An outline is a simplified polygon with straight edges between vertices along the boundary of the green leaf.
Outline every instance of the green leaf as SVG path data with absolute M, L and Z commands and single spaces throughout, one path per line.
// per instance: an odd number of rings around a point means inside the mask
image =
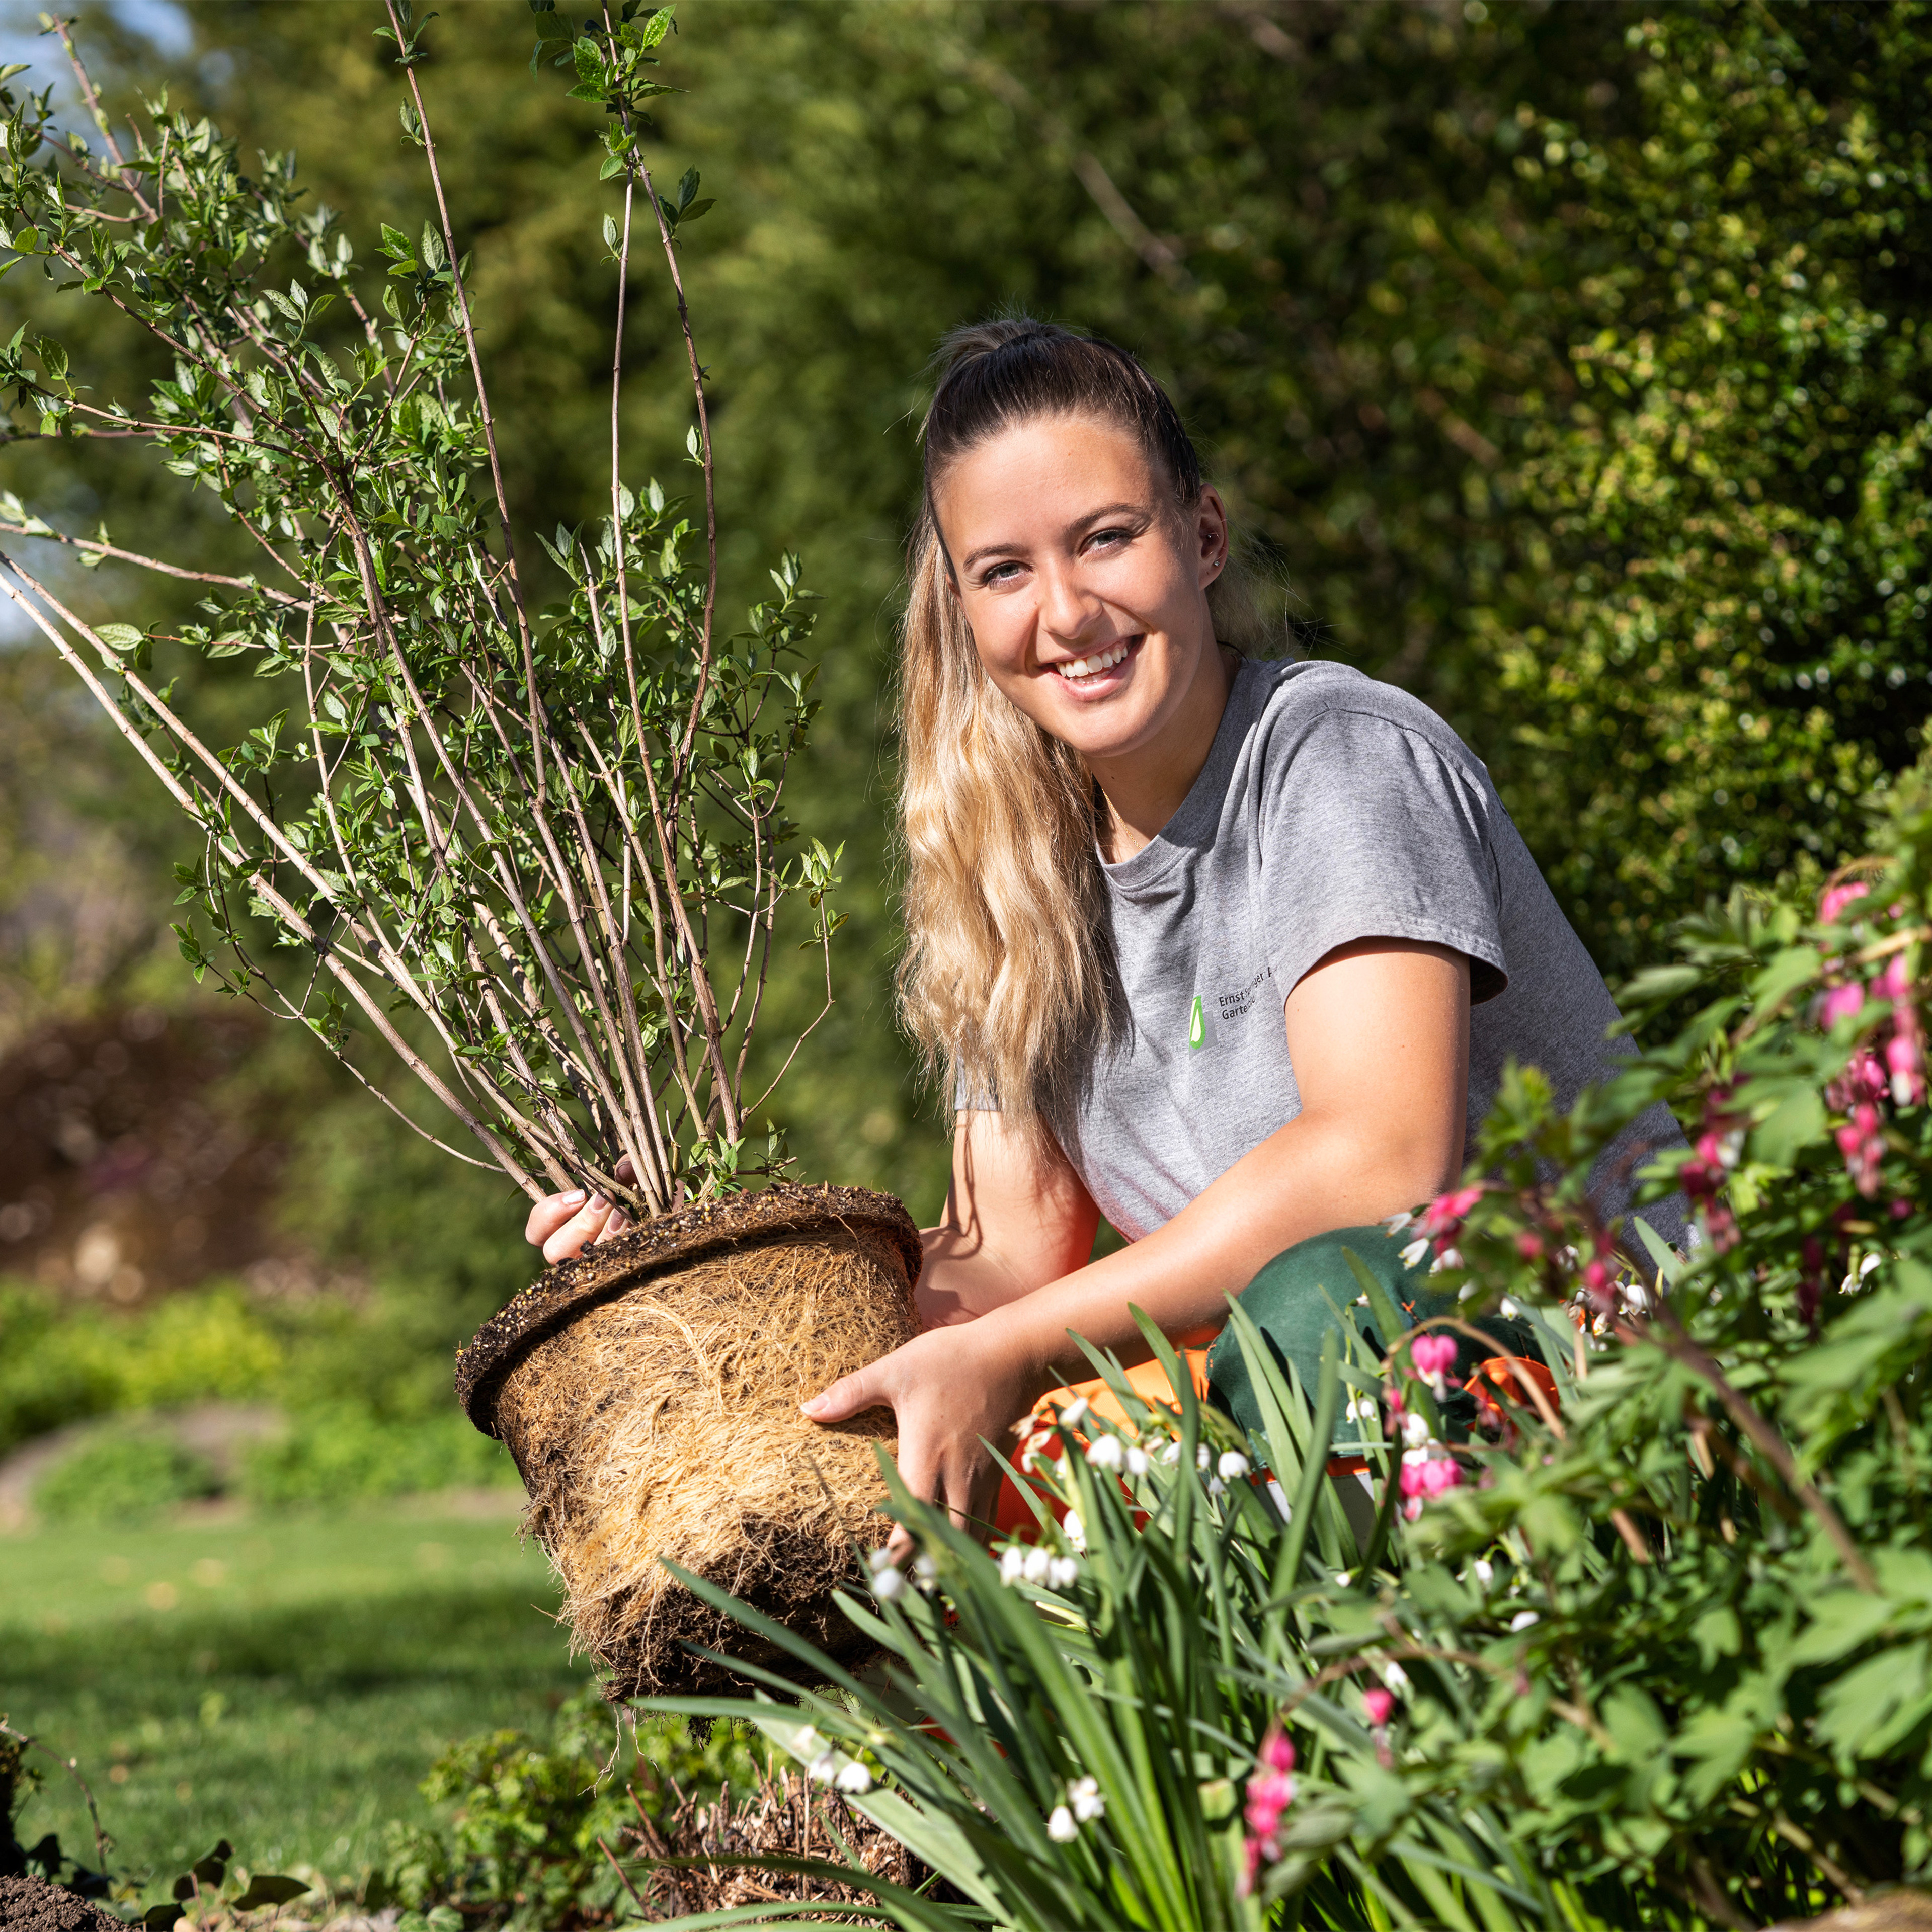
M 1813 1606 L 1812 1621 L 1781 1655 L 1780 1661 L 1790 1669 L 1814 1664 L 1837 1662 L 1882 1633 L 1895 1614 L 1896 1606 L 1886 1596 L 1847 1591 L 1832 1593 Z
M 146 641 L 145 634 L 137 627 L 120 622 L 112 622 L 95 626 L 95 634 L 102 644 L 116 652 L 123 653 L 137 649 Z
M 1810 1082 L 1793 1082 L 1789 1092 L 1766 1118 L 1751 1128 L 1749 1142 L 1751 1159 L 1776 1167 L 1789 1169 L 1794 1163 L 1799 1150 L 1823 1137 L 1828 1121 L 1821 1097 Z
M 244 1892 L 233 1901 L 232 1910 L 244 1912 L 267 1906 L 280 1906 L 305 1894 L 312 1888 L 304 1882 L 291 1876 L 277 1874 L 257 1874 L 253 1876 Z

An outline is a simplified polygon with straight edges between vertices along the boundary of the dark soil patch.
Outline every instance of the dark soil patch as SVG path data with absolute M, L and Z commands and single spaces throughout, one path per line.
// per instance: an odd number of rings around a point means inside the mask
M 10 1932 L 126 1932 L 126 1922 L 110 1912 L 68 1890 L 35 1876 L 0 1876 L 0 1925 Z

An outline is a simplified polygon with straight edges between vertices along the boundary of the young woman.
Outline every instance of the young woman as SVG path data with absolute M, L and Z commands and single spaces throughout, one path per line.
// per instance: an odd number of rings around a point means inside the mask
M 917 1290 L 925 1334 L 805 1405 L 827 1424 L 883 1403 L 896 1412 L 901 1472 L 912 1490 L 983 1520 L 998 1484 L 988 1451 L 1048 1388 L 1091 1372 L 1072 1335 L 1136 1362 L 1147 1355 L 1132 1306 L 1177 1338 L 1220 1326 L 1229 1297 L 1296 1244 L 1409 1208 L 1453 1183 L 1509 1058 L 1544 1069 L 1563 1103 L 1602 1071 L 1616 1010 L 1584 947 L 1564 919 L 1476 758 L 1418 700 L 1336 664 L 1250 659 L 1229 584 L 1228 520 L 1166 394 L 1124 350 L 1050 325 L 1014 320 L 960 330 L 948 339 L 924 436 L 926 495 L 912 544 L 903 672 L 907 950 L 899 980 L 904 1017 L 932 1061 L 950 1069 L 958 1104 L 951 1191 Z M 607 1204 L 559 1196 L 532 1211 L 527 1234 L 554 1261 L 616 1227 Z M 1635 1143 L 1600 1166 L 1601 1205 L 1620 1212 Z M 1102 1213 L 1128 1245 L 1089 1260 Z M 1661 1110 L 1638 1138 L 1676 1137 Z

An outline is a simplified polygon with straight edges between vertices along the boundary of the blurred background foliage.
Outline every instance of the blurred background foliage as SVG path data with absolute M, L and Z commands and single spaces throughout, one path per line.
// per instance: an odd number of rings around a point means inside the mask
M 698 166 L 718 206 L 684 240 L 687 278 L 715 394 L 730 602 L 742 606 L 781 548 L 800 549 L 822 605 L 823 717 L 794 796 L 806 830 L 846 849 L 838 1006 L 801 1054 L 779 1102 L 807 1176 L 891 1187 L 929 1219 L 944 1192 L 944 1129 L 892 1022 L 892 622 L 926 361 L 945 328 L 1016 303 L 1126 342 L 1173 388 L 1284 614 L 1284 640 L 1414 689 L 1482 755 L 1574 922 L 1612 978 L 1657 956 L 1668 922 L 1736 883 L 1836 864 L 1856 833 L 1852 802 L 1916 757 L 1928 694 L 1925 298 L 1932 186 L 1922 111 L 1932 62 L 1924 4 L 1450 0 L 692 0 L 669 52 L 659 172 Z M 0 657 L 0 1052 L 46 1102 L 42 1192 L 0 1200 L 0 1269 L 44 1284 L 0 1314 L 0 1334 L 76 1294 L 140 1304 L 210 1272 L 195 1243 L 81 1255 L 110 1215 L 113 1149 L 153 1130 L 103 1120 L 84 1072 L 148 1050 L 116 1016 L 158 1012 L 177 1040 L 210 1023 L 162 937 L 185 832 L 40 650 L 20 638 Z M 302 1040 L 271 1033 L 156 1098 L 246 1124 L 254 1178 L 202 1178 L 201 1241 L 244 1216 L 253 1256 L 220 1258 L 271 1313 L 332 1294 L 372 1348 L 362 1374 L 299 1385 L 375 1418 L 424 1415 L 440 1396 L 448 1346 L 527 1275 L 518 1203 L 500 1183 L 446 1163 L 334 1080 Z M 595 111 L 530 78 L 530 19 L 520 0 L 444 0 L 423 76 L 473 284 L 516 508 L 526 528 L 595 515 L 603 496 L 610 274 L 598 258 Z M 370 10 L 245 0 L 82 10 L 122 100 L 159 82 L 260 150 L 296 149 L 311 194 L 340 208 L 365 259 L 382 219 L 412 233 L 429 210 Z M 0 448 L 0 482 L 58 525 L 187 560 L 231 557 L 231 534 L 136 446 L 38 440 Z M 664 290 L 644 278 L 631 309 L 632 447 L 675 488 L 687 418 Z M 85 380 L 130 397 L 148 373 L 133 334 L 80 320 L 26 269 L 0 283 L 0 328 L 57 326 Z M 179 611 L 172 586 L 108 568 L 64 579 L 89 612 L 146 623 Z M 775 987 L 766 1048 L 816 1009 L 809 956 Z M 60 1123 L 86 1116 L 93 1142 L 70 1159 Z M 43 1426 L 115 1404 L 42 1405 Z M 246 680 L 211 698 L 244 711 Z

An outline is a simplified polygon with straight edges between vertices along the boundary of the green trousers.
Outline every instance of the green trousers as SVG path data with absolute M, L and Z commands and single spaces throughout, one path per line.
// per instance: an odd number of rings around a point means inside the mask
M 1381 1336 L 1346 1253 L 1352 1252 L 1384 1289 L 1409 1324 L 1457 1312 L 1455 1293 L 1430 1287 L 1426 1262 L 1410 1269 L 1400 1259 L 1408 1234 L 1394 1236 L 1380 1224 L 1339 1230 L 1311 1238 L 1279 1255 L 1262 1269 L 1238 1298 L 1285 1376 L 1290 1365 L 1311 1404 L 1318 1388 L 1323 1340 L 1331 1331 L 1351 1323 L 1377 1359 L 1386 1353 L 1387 1339 Z M 1210 1348 L 1207 1362 L 1212 1400 L 1251 1435 L 1262 1429 L 1262 1414 L 1232 1324 Z M 1526 1326 L 1492 1316 L 1470 1324 L 1492 1339 L 1489 1347 L 1459 1334 L 1456 1376 L 1463 1380 L 1486 1355 L 1536 1354 Z M 1457 1391 L 1444 1406 L 1444 1421 L 1453 1433 L 1466 1436 L 1475 1414 L 1473 1399 Z M 1358 1450 L 1364 1438 L 1360 1425 L 1343 1413 L 1339 1414 L 1330 1454 L 1348 1454 Z

